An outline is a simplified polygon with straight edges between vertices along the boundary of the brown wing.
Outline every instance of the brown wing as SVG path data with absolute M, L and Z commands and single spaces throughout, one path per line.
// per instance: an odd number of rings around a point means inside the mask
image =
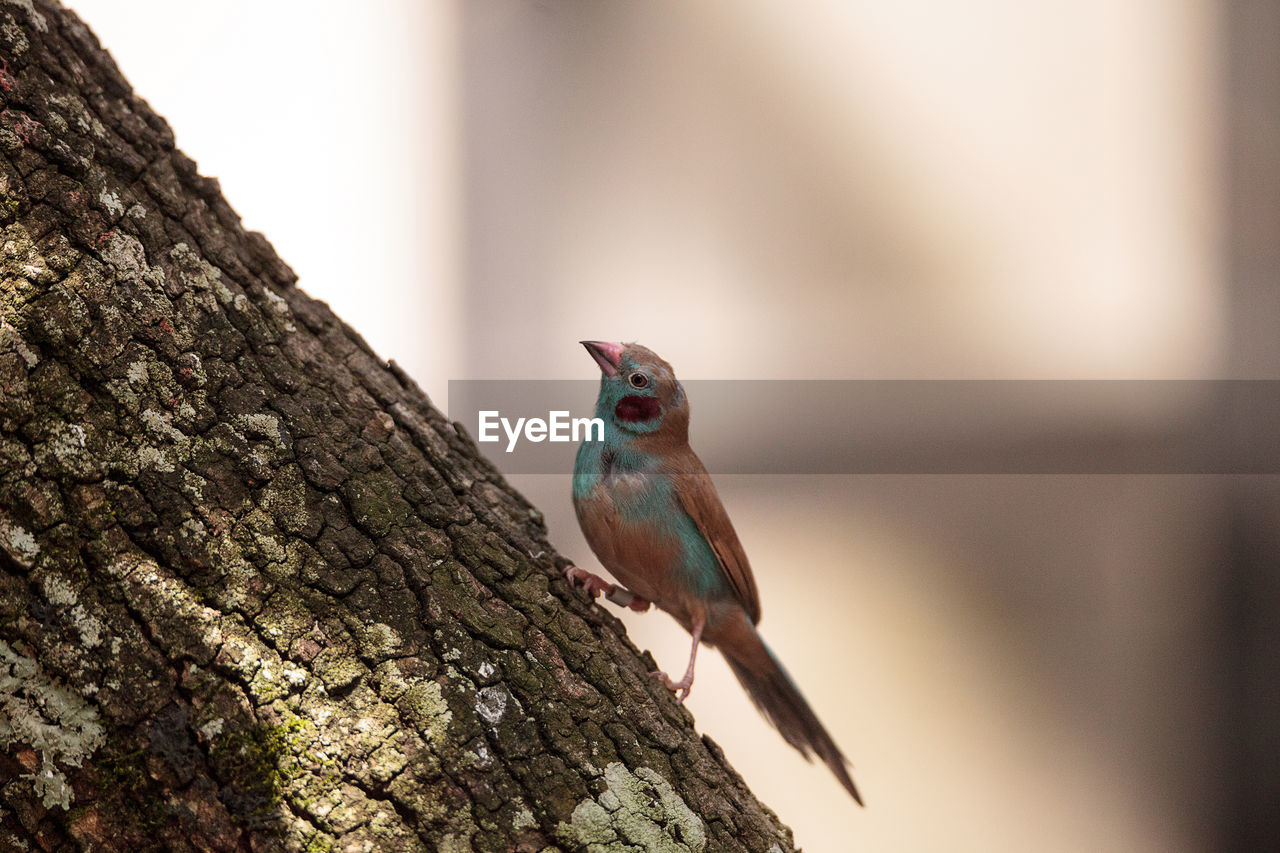
M 748 560 L 708 473 L 694 452 L 686 447 L 672 459 L 677 494 L 684 509 L 694 521 L 701 534 L 711 546 L 735 594 L 754 624 L 759 623 L 761 612 L 758 592 Z

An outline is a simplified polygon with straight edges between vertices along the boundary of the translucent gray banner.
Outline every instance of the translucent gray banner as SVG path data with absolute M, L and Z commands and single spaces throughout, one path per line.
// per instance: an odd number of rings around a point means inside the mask
M 691 444 L 712 474 L 1280 474 L 1280 380 L 1054 381 L 864 380 L 690 380 L 683 383 L 691 408 Z M 566 474 L 572 471 L 578 441 L 586 435 L 599 385 L 598 380 L 456 380 L 449 383 L 449 414 L 503 472 L 513 474 Z

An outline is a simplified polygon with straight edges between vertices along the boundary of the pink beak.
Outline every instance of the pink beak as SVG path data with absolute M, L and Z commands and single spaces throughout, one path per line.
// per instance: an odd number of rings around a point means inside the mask
M 582 345 L 586 348 L 605 374 L 612 377 L 618 375 L 622 356 L 624 349 L 624 344 L 618 343 L 595 341 L 581 341 Z

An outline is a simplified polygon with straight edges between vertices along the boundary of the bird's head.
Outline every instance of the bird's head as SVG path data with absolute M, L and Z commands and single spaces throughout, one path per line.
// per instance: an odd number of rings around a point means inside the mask
M 660 431 L 687 436 L 689 412 L 686 396 L 670 365 L 650 349 L 635 343 L 626 344 L 596 341 L 581 341 L 601 368 L 602 376 L 595 414 L 625 432 L 644 434 Z

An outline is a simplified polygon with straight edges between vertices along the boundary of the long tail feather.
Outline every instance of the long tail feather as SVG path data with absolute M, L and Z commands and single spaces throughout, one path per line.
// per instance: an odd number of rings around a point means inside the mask
M 809 760 L 814 753 L 827 765 L 843 786 L 859 804 L 863 804 L 860 794 L 850 775 L 848 761 L 808 704 L 784 668 L 751 625 L 745 620 L 742 628 L 733 632 L 732 640 L 718 644 L 733 672 L 762 714 L 780 733 L 786 741 Z

